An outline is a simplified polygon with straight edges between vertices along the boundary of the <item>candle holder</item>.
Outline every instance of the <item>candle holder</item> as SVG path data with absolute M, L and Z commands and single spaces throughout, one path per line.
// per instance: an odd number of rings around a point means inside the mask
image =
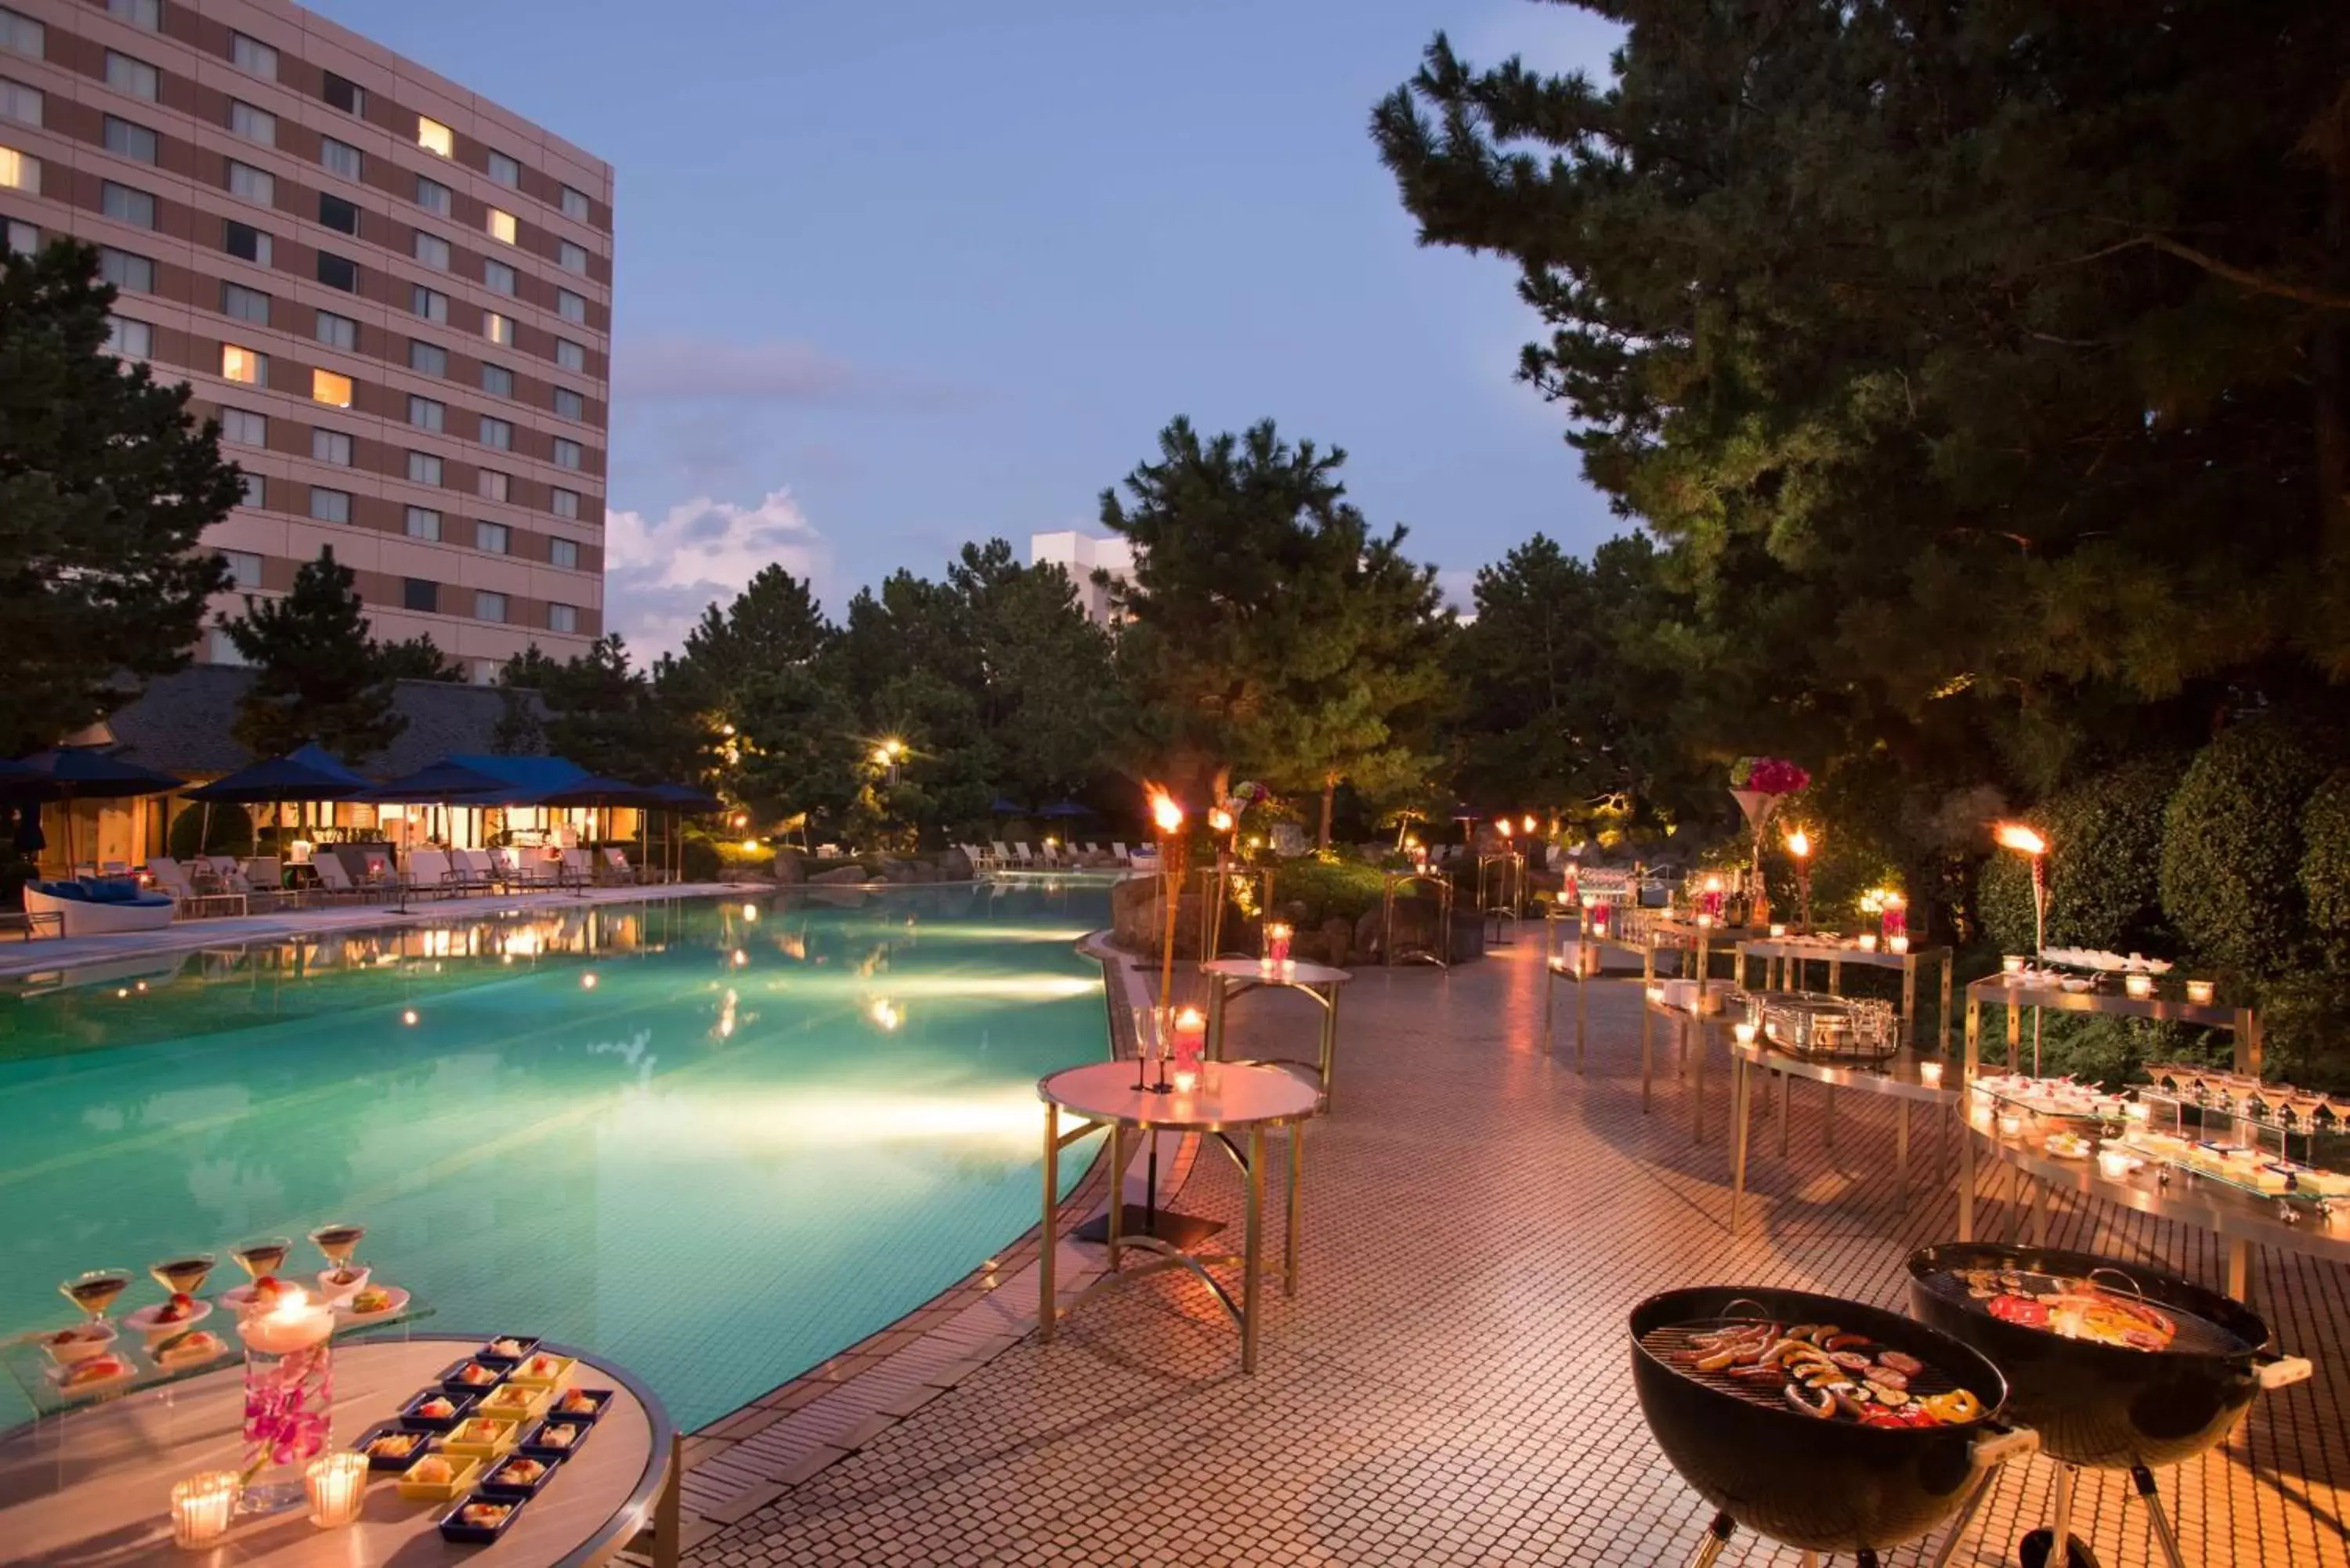
M 1788 927 L 1783 923 L 1773 923 L 1768 928 L 1768 934 L 1772 940 L 1776 940 L 1784 939 L 1788 932 Z
M 1860 950 L 1866 952 L 1873 952 L 1877 950 L 1878 940 L 1877 934 L 1873 932 L 1860 932 L 1856 939 Z
M 303 1481 L 282 1473 L 317 1457 L 328 1447 L 332 1395 L 332 1312 L 294 1290 L 271 1310 L 248 1315 L 238 1326 L 244 1343 L 244 1486 L 240 1513 L 276 1512 L 303 1504 L 307 1498 Z
M 1909 951 L 1909 939 L 1906 932 L 1897 932 L 1886 940 L 1888 950 L 1897 955 L 1904 955 Z
M 323 1529 L 345 1526 L 356 1521 L 362 1506 L 369 1466 L 368 1455 L 345 1450 L 325 1455 L 311 1461 L 304 1474 L 309 1506 L 309 1522 Z
M 1289 961 L 1292 942 L 1294 938 L 1294 928 L 1286 922 L 1272 921 L 1264 927 L 1265 956 L 1272 964 L 1277 967 Z
M 2124 983 L 2126 994 L 2132 999 L 2144 1000 L 2152 998 L 2154 992 L 2154 980 L 2150 974 L 2142 972 L 2131 972 L 2125 975 Z
M 1929 1086 L 1939 1086 L 1942 1081 L 1945 1064 L 1939 1061 L 1920 1062 L 1919 1070 L 1921 1082 Z
M 2215 997 L 2215 983 L 2209 980 L 2189 980 L 2185 982 L 2186 996 L 2189 1002 L 2198 1005 L 2210 1005 Z
M 2124 1179 L 2130 1174 L 2131 1157 L 2122 1149 L 2106 1148 L 2099 1151 L 2097 1158 L 2101 1174 L 2110 1179 Z
M 1171 1084 L 1170 1080 L 1166 1056 L 1162 1054 L 1159 1081 L 1153 1086 L 1156 1093 L 1191 1092 L 1198 1086 L 1205 1044 L 1205 1019 L 1197 1008 L 1186 1006 L 1174 1013 L 1171 1023 L 1173 1070 Z
M 226 1535 L 243 1490 L 241 1477 L 234 1471 L 218 1470 L 199 1473 L 172 1485 L 170 1502 L 173 1542 L 182 1549 L 208 1551 L 218 1545 Z

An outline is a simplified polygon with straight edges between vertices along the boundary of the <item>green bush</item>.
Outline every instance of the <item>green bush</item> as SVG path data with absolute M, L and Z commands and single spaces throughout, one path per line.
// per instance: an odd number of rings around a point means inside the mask
M 2299 879 L 2311 926 L 2324 948 L 2326 961 L 2334 968 L 2350 971 L 2350 768 L 2335 773 L 2312 794 L 2302 818 L 2303 856 Z
M 2198 754 L 2173 795 L 2166 814 L 2159 877 L 2161 905 L 2182 939 L 2194 951 L 2224 967 L 2255 976 L 2279 975 L 2302 960 L 2309 949 L 2307 907 L 2301 885 L 2303 811 L 2330 770 L 2303 732 L 2280 719 L 2251 720 L 2228 730 Z
M 1863 794 L 1858 778 L 1823 778 L 1782 803 L 1765 832 L 1764 864 L 1773 921 L 1796 922 L 1803 906 L 1793 858 L 1784 849 L 1784 836 L 1792 828 L 1803 827 L 1812 842 L 1809 914 L 1814 929 L 1856 931 L 1877 919 L 1860 910 L 1863 895 L 1886 887 L 1909 895 L 1894 830 L 1879 820 L 1879 805 Z
M 243 806 L 231 805 L 203 805 L 200 804 L 186 805 L 172 822 L 168 836 L 169 854 L 174 860 L 186 861 L 203 855 L 226 855 L 243 857 L 254 853 L 255 827 L 251 815 Z M 210 815 L 209 828 L 206 824 L 207 809 Z
M 776 852 L 773 846 L 764 842 L 724 841 L 711 846 L 715 858 L 712 863 L 713 875 L 719 866 L 734 870 L 751 870 L 764 873 L 773 871 Z
M 2278 977 L 2261 985 L 2255 997 L 2263 1047 L 2263 1076 L 2273 1082 L 2284 1082 L 2331 1092 L 2350 1092 L 2350 971 L 2336 967 L 2317 967 Z
M 2152 755 L 2082 781 L 2022 817 L 2049 840 L 2047 940 L 2051 944 L 2168 956 L 2178 945 L 2162 917 L 2159 879 L 2166 809 L 2184 770 L 2183 758 Z M 1985 862 L 1978 885 L 1978 909 L 1987 933 L 2003 953 L 2030 952 L 2033 936 L 2028 858 L 2001 850 Z
M 681 878 L 686 881 L 705 883 L 716 880 L 720 873 L 721 860 L 718 846 L 707 838 L 690 836 L 680 839 L 678 849 Z
M 2116 1086 L 2142 1081 L 2147 1062 L 2183 1061 L 2224 1067 L 2232 1061 L 2232 1045 L 2227 1034 L 2189 1026 L 2114 1017 L 2049 1012 L 2043 1015 L 2039 1060 L 2043 1075 L 2070 1075 Z M 1982 1019 L 1981 1060 L 1994 1068 L 2006 1058 L 2004 1010 L 1986 1005 Z M 2027 1072 L 2033 1064 L 2033 1022 L 2028 1009 L 2020 1023 L 2019 1064 Z
M 1294 924 L 1310 929 L 1336 917 L 1353 921 L 1380 906 L 1385 878 L 1378 868 L 1350 861 L 1327 861 L 1307 857 L 1281 863 L 1274 870 L 1274 902 L 1288 913 Z

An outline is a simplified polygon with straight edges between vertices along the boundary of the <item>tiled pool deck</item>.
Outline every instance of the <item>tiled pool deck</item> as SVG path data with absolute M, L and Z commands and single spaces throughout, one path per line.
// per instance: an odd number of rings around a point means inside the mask
M 1834 1158 L 1821 1146 L 1814 1094 L 1798 1093 L 1791 1158 L 1758 1139 L 1759 1203 L 1737 1241 L 1725 1233 L 1727 1072 L 1720 1054 L 1704 1077 L 1712 1138 L 1691 1145 L 1688 1085 L 1662 1067 L 1654 1114 L 1639 1113 L 1637 984 L 1595 986 L 1589 1076 L 1541 1054 L 1539 952 L 1525 943 L 1454 972 L 1363 971 L 1349 992 L 1339 1063 L 1340 1108 L 1310 1134 L 1304 1272 L 1298 1298 L 1272 1300 L 1259 1376 L 1239 1375 L 1233 1333 L 1185 1275 L 1158 1275 L 1087 1303 L 1046 1348 L 1024 1336 L 1034 1313 L 1033 1244 L 1005 1251 L 992 1273 L 867 1348 L 867 1359 L 775 1396 L 795 1411 L 823 1407 L 829 1385 L 865 1368 L 895 1369 L 899 1397 L 791 1459 L 758 1443 L 795 1425 L 770 1403 L 696 1440 L 694 1564 L 1201 1563 L 1326 1564 L 1679 1563 L 1687 1560 L 1706 1512 L 1653 1449 L 1632 1397 L 1622 1323 L 1635 1301 L 1672 1284 L 1724 1282 L 1794 1285 L 1902 1305 L 1904 1253 L 1954 1230 L 1948 1191 L 1898 1213 L 1889 1189 L 1891 1124 L 1847 1095 Z M 2316 1359 L 2317 1380 L 2263 1401 L 2221 1449 L 2160 1478 L 2190 1563 L 2350 1564 L 2344 1527 L 2350 1460 L 2350 1270 L 2257 1253 L 2253 1293 L 2287 1349 Z M 2207 1241 L 2130 1216 L 2064 1210 L 2051 1240 L 2165 1262 L 2210 1280 L 2220 1262 Z M 2050 1464 L 2012 1465 L 1955 1561 L 2000 1563 L 2046 1507 Z M 2088 1476 L 2075 1520 L 2109 1565 L 2151 1562 L 2144 1516 L 2111 1473 Z M 1235 1010 L 1235 1048 L 1314 1025 L 1303 999 L 1272 995 Z M 1236 1220 L 1238 1184 L 1213 1160 L 1182 1191 L 1182 1209 Z M 1794 1563 L 1742 1537 L 1725 1561 Z M 1065 1242 L 1071 1262 L 1099 1251 Z

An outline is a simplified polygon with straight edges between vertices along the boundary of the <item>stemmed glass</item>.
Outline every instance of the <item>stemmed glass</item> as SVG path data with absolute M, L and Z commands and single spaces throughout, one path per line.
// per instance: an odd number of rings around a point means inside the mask
M 365 1234 L 365 1227 L 347 1222 L 334 1222 L 311 1231 L 307 1237 L 331 1265 L 327 1282 L 337 1287 L 350 1283 L 359 1277 L 360 1272 L 352 1261 L 355 1249 Z
M 130 1271 L 120 1269 L 102 1269 L 84 1272 L 58 1284 L 61 1293 L 88 1313 L 92 1325 L 103 1324 L 108 1308 L 123 1293 L 132 1280 Z
M 1160 1079 L 1164 1078 L 1163 1064 L 1171 1044 L 1162 1011 L 1157 1007 L 1139 1005 L 1133 1008 L 1135 1029 L 1137 1068 L 1136 1091 L 1140 1092 L 1150 1088 L 1146 1071 L 1153 1061 L 1161 1062 Z
M 294 1243 L 288 1237 L 277 1236 L 243 1241 L 232 1249 L 231 1255 L 255 1286 L 265 1279 L 273 1279 L 283 1267 Z
M 171 1297 L 166 1313 L 159 1315 L 158 1322 L 171 1322 L 192 1309 L 195 1293 L 202 1290 L 217 1261 L 212 1253 L 177 1254 L 150 1265 L 150 1274 Z

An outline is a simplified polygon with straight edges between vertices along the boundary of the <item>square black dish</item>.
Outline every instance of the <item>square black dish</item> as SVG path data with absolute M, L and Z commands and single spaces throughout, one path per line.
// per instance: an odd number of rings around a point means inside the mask
M 445 1433 L 466 1415 L 477 1401 L 479 1396 L 467 1393 L 452 1393 L 439 1386 L 421 1390 L 403 1406 L 399 1414 L 400 1423 L 411 1429 Z M 420 1407 L 433 1400 L 445 1401 L 451 1407 L 447 1414 L 422 1414 Z
M 473 1359 L 490 1366 L 508 1369 L 523 1361 L 537 1350 L 542 1341 L 537 1336 L 501 1335 L 494 1337 L 476 1351 Z
M 368 1455 L 370 1471 L 394 1473 L 404 1470 L 413 1460 L 427 1452 L 432 1438 L 429 1430 L 408 1427 L 400 1419 L 380 1422 L 369 1428 L 350 1445 L 352 1449 Z M 402 1451 L 391 1454 L 379 1453 L 375 1446 L 378 1438 L 413 1439 Z
M 476 1357 L 467 1357 L 444 1369 L 436 1376 L 443 1389 L 452 1393 L 482 1394 L 504 1382 L 510 1368 Z
M 485 1545 L 494 1543 L 518 1515 L 527 1500 L 514 1496 L 496 1496 L 476 1492 L 459 1503 L 439 1521 L 439 1531 L 445 1540 L 461 1544 Z M 478 1510 L 499 1510 L 493 1521 L 469 1521 L 467 1515 Z
M 515 1453 L 498 1461 L 482 1479 L 479 1489 L 483 1493 L 504 1497 L 534 1497 L 553 1477 L 561 1461 L 553 1458 L 542 1459 L 528 1454 Z M 522 1473 L 533 1468 L 538 1471 L 534 1477 Z
M 561 1459 L 577 1453 L 584 1445 L 594 1428 L 586 1420 L 571 1417 L 554 1417 L 542 1421 L 524 1437 L 519 1446 L 519 1451 L 533 1458 Z M 572 1438 L 567 1443 L 551 1440 L 552 1434 L 558 1429 L 570 1434 Z
M 611 1389 L 582 1388 L 558 1392 L 546 1411 L 546 1418 L 591 1423 L 598 1419 L 613 1396 Z M 583 1402 L 588 1407 L 573 1407 L 576 1402 Z

